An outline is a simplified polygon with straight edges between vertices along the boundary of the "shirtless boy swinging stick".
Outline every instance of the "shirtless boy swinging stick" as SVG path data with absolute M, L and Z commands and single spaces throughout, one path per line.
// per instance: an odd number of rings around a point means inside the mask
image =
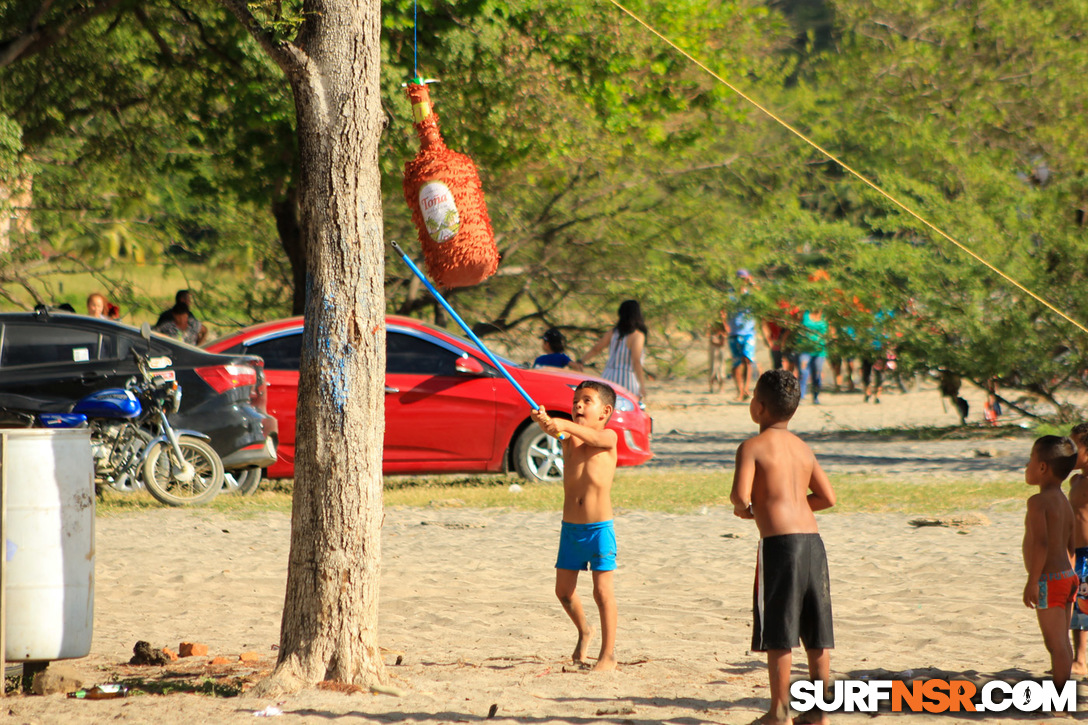
M 589 667 L 588 650 L 593 630 L 586 617 L 576 590 L 579 571 L 590 568 L 593 580 L 593 595 L 599 611 L 602 641 L 594 670 L 611 670 L 616 668 L 615 645 L 617 614 L 613 585 L 617 549 L 610 498 L 610 491 L 617 462 L 617 433 L 604 427 L 613 413 L 616 392 L 607 384 L 593 380 L 584 380 L 575 389 L 571 420 L 551 418 L 542 407 L 531 415 L 544 432 L 557 437 L 567 434 L 562 440 L 564 464 L 564 501 L 562 525 L 556 568 L 555 592 L 565 611 L 577 628 L 578 636 L 572 658 L 574 662 Z

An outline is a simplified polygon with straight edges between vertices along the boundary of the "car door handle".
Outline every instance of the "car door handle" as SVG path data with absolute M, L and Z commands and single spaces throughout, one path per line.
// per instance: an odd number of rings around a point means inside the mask
M 384 389 L 386 394 L 394 394 L 400 392 L 399 388 L 393 387 L 386 385 Z

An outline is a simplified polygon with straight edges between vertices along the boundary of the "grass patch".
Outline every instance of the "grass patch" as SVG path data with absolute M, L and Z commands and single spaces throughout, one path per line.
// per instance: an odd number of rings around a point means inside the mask
M 1035 437 L 1041 437 L 1046 435 L 1067 436 L 1071 435 L 1072 424 L 1060 424 L 1042 421 L 1036 423 L 1033 429 L 1033 433 Z
M 884 512 L 915 514 L 941 514 L 967 510 L 1013 511 L 1022 509 L 1030 490 L 1023 482 L 1013 481 L 980 483 L 974 480 L 933 480 L 914 482 L 897 479 L 874 479 L 867 476 L 850 475 L 831 477 L 839 500 L 832 513 Z M 387 506 L 501 508 L 523 511 L 557 511 L 562 508 L 562 486 L 528 484 L 513 476 L 465 478 L 402 479 L 386 486 L 384 499 Z M 612 494 L 613 506 L 618 509 L 680 513 L 696 511 L 705 506 L 730 506 L 728 498 L 732 483 L 732 471 L 709 472 L 676 470 L 656 471 L 625 469 L 617 472 Z M 522 491 L 515 493 L 508 490 L 512 482 L 521 485 Z
M 876 442 L 899 441 L 917 441 L 921 442 L 951 440 L 987 440 L 1011 438 L 1020 438 L 1031 439 L 1034 431 L 1012 424 L 994 426 L 983 424 L 968 424 L 970 425 L 898 427 L 889 427 L 873 429 L 839 430 L 819 432 L 806 432 L 803 437 L 807 441 L 872 441 Z
M 192 507 L 193 511 L 214 511 L 228 514 L 237 519 L 250 518 L 266 512 L 291 512 L 291 486 L 269 481 L 262 481 L 261 486 L 255 494 L 248 496 L 223 492 L 207 505 L 199 507 Z M 111 490 L 107 490 L 99 494 L 96 505 L 96 514 L 103 516 L 116 516 L 141 511 L 163 508 L 161 504 L 145 491 L 125 494 Z
M 914 482 L 892 479 L 871 479 L 865 476 L 852 475 L 831 477 L 837 496 L 837 503 L 832 512 L 854 513 L 944 514 L 965 511 L 985 510 L 998 512 L 1024 510 L 1026 499 L 1034 491 L 1022 481 L 980 482 L 976 480 L 961 479 Z
M 829 513 L 857 513 L 944 514 L 972 510 L 1021 511 L 1031 490 L 1021 480 L 982 482 L 967 479 L 927 480 L 886 479 L 852 475 L 831 477 L 839 502 Z M 387 478 L 383 497 L 386 507 L 503 509 L 534 512 L 560 511 L 563 500 L 562 485 L 532 484 L 514 475 L 395 477 Z M 611 498 L 616 509 L 688 514 L 707 506 L 729 507 L 732 471 L 704 471 L 620 469 L 617 474 Z M 212 510 L 242 519 L 268 512 L 290 512 L 292 480 L 264 481 L 255 495 L 222 494 L 199 511 Z M 126 495 L 108 491 L 98 501 L 98 513 L 103 517 L 162 507 L 145 492 Z M 520 487 L 521 491 L 511 491 L 512 484 Z

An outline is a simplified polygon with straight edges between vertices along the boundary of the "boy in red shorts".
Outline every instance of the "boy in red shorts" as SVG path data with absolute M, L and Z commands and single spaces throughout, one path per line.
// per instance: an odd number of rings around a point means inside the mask
M 1088 423 L 1079 423 L 1072 428 L 1070 436 L 1077 448 L 1077 460 L 1076 467 L 1081 472 L 1071 478 L 1068 497 L 1074 512 L 1074 535 L 1075 557 L 1074 568 L 1080 581 L 1071 621 L 1071 628 L 1073 632 L 1073 650 L 1074 658 L 1071 673 L 1075 675 L 1088 675 Z
M 1047 435 L 1035 440 L 1025 472 L 1025 479 L 1028 485 L 1040 487 L 1040 491 L 1028 498 L 1023 547 L 1023 558 L 1028 575 L 1023 594 L 1024 605 L 1035 609 L 1043 639 L 1051 658 L 1051 672 L 1055 684 L 1060 691 L 1070 676 L 1073 654 L 1068 632 L 1079 580 L 1073 568 L 1074 542 L 1074 512 L 1060 485 L 1076 466 L 1077 452 L 1073 441 L 1066 437 Z

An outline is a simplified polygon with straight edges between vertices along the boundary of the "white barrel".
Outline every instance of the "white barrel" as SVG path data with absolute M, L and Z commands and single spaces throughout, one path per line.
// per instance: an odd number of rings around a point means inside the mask
M 88 656 L 92 644 L 95 546 L 94 539 L 95 496 L 94 466 L 88 429 L 44 430 L 40 429 L 0 430 L 0 466 L 6 481 L 3 521 L 6 610 L 6 660 L 11 661 L 55 660 Z

